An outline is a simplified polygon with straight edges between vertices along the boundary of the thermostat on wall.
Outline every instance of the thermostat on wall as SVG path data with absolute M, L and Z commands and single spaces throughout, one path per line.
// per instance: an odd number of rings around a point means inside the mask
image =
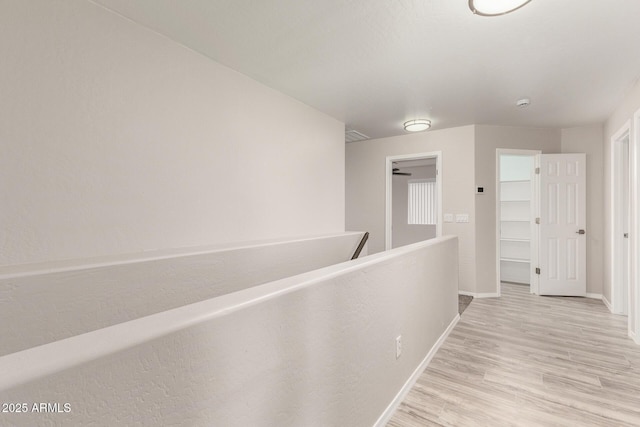
M 484 194 L 484 187 L 477 187 L 476 194 Z

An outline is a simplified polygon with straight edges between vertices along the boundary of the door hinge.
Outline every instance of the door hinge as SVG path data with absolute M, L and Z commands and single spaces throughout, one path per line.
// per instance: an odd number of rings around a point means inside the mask
M 539 175 L 540 173 L 540 168 L 538 167 L 536 168 L 535 169 L 535 174 Z
M 535 217 L 535 222 L 536 224 L 540 224 L 540 219 L 538 216 L 536 219 Z
M 541 272 L 540 268 L 536 268 L 535 271 L 536 274 L 539 275 L 541 274 Z

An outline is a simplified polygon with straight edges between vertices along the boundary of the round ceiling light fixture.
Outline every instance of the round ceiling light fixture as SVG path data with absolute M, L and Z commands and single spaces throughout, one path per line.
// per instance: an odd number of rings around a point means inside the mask
M 424 119 L 414 119 L 416 120 L 411 120 L 404 123 L 404 127 L 405 131 L 412 132 L 418 132 L 428 130 L 431 126 L 431 121 Z
M 529 106 L 531 102 L 529 98 L 523 98 L 516 101 L 516 106 L 523 108 Z
M 514 11 L 524 6 L 532 0 L 469 0 L 469 7 L 474 14 L 485 16 L 500 16 Z

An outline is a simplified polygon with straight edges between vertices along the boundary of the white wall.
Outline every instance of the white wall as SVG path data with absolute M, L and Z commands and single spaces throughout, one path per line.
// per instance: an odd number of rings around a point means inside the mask
M 638 172 L 640 152 L 637 148 L 640 143 L 640 135 L 637 123 L 634 119 L 634 115 L 640 108 L 640 82 L 637 82 L 622 102 L 605 123 L 604 128 L 604 199 L 605 203 L 604 216 L 604 255 L 604 280 L 603 295 L 610 303 L 612 299 L 612 285 L 611 281 L 612 267 L 612 248 L 610 236 L 612 235 L 612 186 L 612 146 L 611 139 L 629 120 L 631 127 L 631 167 L 633 175 L 632 180 L 632 204 L 631 209 L 632 227 L 630 233 L 632 240 L 637 245 L 640 229 L 639 218 L 640 188 Z M 639 304 L 637 293 L 638 289 L 631 285 L 631 292 L 630 329 L 631 335 L 635 337 L 637 343 L 640 343 L 640 316 L 638 316 Z M 631 246 L 631 256 L 636 262 L 640 261 L 640 252 L 637 246 Z M 640 272 L 636 270 L 632 262 L 631 281 L 637 283 Z
M 474 125 L 357 142 L 346 144 L 346 229 L 370 231 L 369 247 L 370 253 L 382 252 L 385 247 L 385 214 L 386 156 L 442 151 L 442 159 L 443 213 L 469 214 L 470 223 L 443 223 L 443 234 L 453 234 L 459 236 L 460 291 L 475 292 L 476 266 L 474 186 Z
M 71 403 L 71 413 L 44 413 L 2 414 L 3 420 L 11 425 L 95 425 L 283 426 L 373 426 L 410 378 L 417 373 L 440 338 L 457 320 L 457 239 L 450 237 L 423 242 L 175 309 L 0 358 L 0 402 L 48 402 Z M 402 334 L 403 354 L 396 360 L 395 339 Z
M 605 204 L 604 193 L 604 183 L 603 128 L 601 125 L 562 129 L 561 134 L 561 153 L 586 153 L 587 169 L 587 222 L 586 227 L 587 249 L 587 293 L 603 294 L 603 282 L 604 278 L 603 265 L 605 237 L 604 230 L 604 208 Z
M 436 237 L 437 229 L 436 225 L 430 225 L 408 224 L 408 181 L 418 179 L 436 179 L 436 166 L 432 165 L 413 167 L 403 167 L 401 162 L 398 163 L 402 172 L 412 173 L 412 176 L 398 175 L 393 175 L 392 194 L 393 199 L 392 218 L 392 247 L 397 247 Z
M 53 0 L 49 1 L 4 1 L 0 7 L 0 50 L 3 56 L 0 71 L 0 146 L 0 202 L 2 206 L 0 266 L 51 260 L 90 257 L 155 249 L 344 231 L 344 128 L 343 124 L 86 0 Z
M 239 291 L 253 286 L 350 260 L 360 242 L 363 233 L 342 233 L 334 235 L 272 242 L 262 242 L 250 245 L 204 248 L 194 251 L 169 254 L 151 254 L 146 258 L 119 257 L 114 260 L 96 260 L 89 265 L 59 266 L 46 265 L 36 269 L 32 263 L 28 270 L 0 276 L 0 356 L 185 305 Z
M 496 150 L 499 148 L 540 150 L 544 153 L 560 153 L 561 134 L 559 129 L 526 128 L 498 126 L 476 125 L 475 130 L 475 186 L 484 186 L 484 194 L 475 196 L 476 218 L 476 237 L 475 241 L 477 286 L 476 293 L 481 294 L 493 294 L 497 292 L 496 249 Z

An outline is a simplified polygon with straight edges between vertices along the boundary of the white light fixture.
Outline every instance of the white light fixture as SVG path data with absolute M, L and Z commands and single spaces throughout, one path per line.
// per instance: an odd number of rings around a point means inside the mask
M 426 130 L 431 127 L 431 121 L 424 119 L 417 119 L 415 120 L 411 120 L 404 123 L 404 127 L 405 131 L 412 132 L 418 132 Z
M 529 106 L 531 102 L 529 98 L 524 98 L 517 100 L 516 103 L 517 106 L 523 108 Z
M 497 16 L 506 14 L 514 11 L 522 7 L 532 0 L 469 0 L 469 7 L 474 14 L 485 16 Z

